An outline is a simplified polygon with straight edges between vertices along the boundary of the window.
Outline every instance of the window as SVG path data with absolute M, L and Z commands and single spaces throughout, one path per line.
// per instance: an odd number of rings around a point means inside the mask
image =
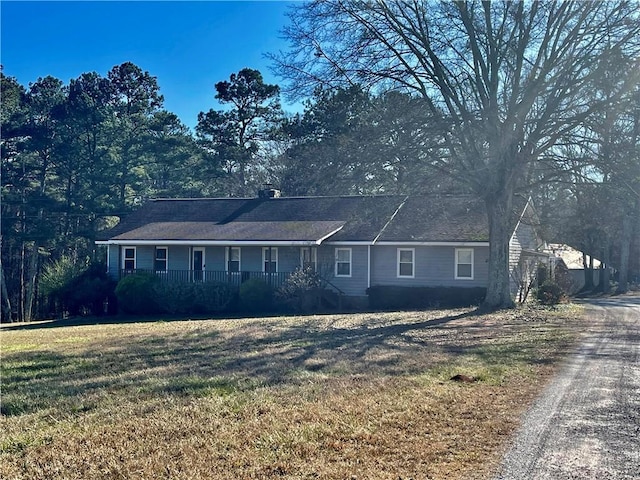
M 275 247 L 263 247 L 263 272 L 273 273 L 277 272 L 278 253 L 278 249 Z
M 154 270 L 157 272 L 166 272 L 168 265 L 168 247 L 156 247 L 155 252 Z
M 122 269 L 130 271 L 136 269 L 136 247 L 124 247 L 123 250 L 122 265 Z
M 335 277 L 351 277 L 351 264 L 352 250 L 349 248 L 337 248 L 335 251 Z
M 400 277 L 414 278 L 414 265 L 415 249 L 398 249 L 397 252 L 398 265 L 397 268 L 397 276 Z
M 309 268 L 315 272 L 317 264 L 317 249 L 314 247 L 301 247 L 301 254 L 300 263 L 303 269 Z
M 240 272 L 240 264 L 241 252 L 239 247 L 229 247 L 226 251 L 226 257 L 227 271 L 232 272 Z
M 455 249 L 455 279 L 466 279 L 470 280 L 473 278 L 474 249 Z

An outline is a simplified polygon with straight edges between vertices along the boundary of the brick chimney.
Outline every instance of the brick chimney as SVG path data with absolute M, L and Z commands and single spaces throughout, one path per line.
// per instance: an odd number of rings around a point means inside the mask
M 258 197 L 265 199 L 273 198 L 277 198 L 281 197 L 281 190 L 277 189 L 270 183 L 263 184 L 263 188 L 258 191 Z

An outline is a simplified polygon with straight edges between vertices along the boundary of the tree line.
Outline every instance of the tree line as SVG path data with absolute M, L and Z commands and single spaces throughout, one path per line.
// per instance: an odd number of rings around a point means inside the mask
M 104 76 L 91 71 L 67 83 L 46 75 L 25 88 L 16 79 L 1 73 L 2 225 L 2 317 L 28 320 L 44 313 L 38 283 L 45 265 L 62 257 L 78 262 L 104 260 L 93 244 L 95 234 L 150 197 L 253 196 L 262 183 L 274 183 L 287 195 L 310 195 L 460 192 L 475 194 L 487 206 L 491 235 L 490 282 L 486 304 L 491 307 L 510 306 L 506 257 L 509 213 L 515 193 L 533 195 L 551 237 L 574 245 L 618 268 L 622 290 L 640 267 L 640 89 L 637 76 L 640 30 L 634 2 L 477 3 L 473 2 L 312 2 L 294 5 L 286 32 L 291 49 L 271 56 L 277 72 L 288 82 L 286 92 L 304 101 L 304 111 L 293 116 L 281 110 L 281 86 L 264 83 L 261 73 L 248 67 L 215 84 L 217 107 L 200 113 L 194 133 L 165 108 L 156 77 L 129 62 L 114 67 Z

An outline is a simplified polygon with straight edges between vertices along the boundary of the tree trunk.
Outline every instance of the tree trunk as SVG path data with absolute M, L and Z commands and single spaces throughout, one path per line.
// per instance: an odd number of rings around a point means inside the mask
M 593 256 L 589 255 L 589 261 L 586 260 L 587 254 L 583 252 L 583 263 L 585 282 L 584 286 L 582 290 L 586 291 L 590 291 L 594 289 L 594 284 L 593 277 L 594 273 L 593 268 Z
M 600 269 L 599 274 L 599 290 L 603 293 L 610 293 L 610 267 L 609 269 L 610 261 L 610 248 L 607 242 L 606 246 L 602 249 L 602 256 Z
M 632 240 L 633 224 L 633 219 L 630 215 L 624 214 L 622 218 L 622 233 L 620 239 L 620 263 L 618 267 L 618 286 L 616 290 L 616 293 L 620 294 L 628 292 L 628 280 L 629 266 L 630 248 Z
M 30 258 L 28 264 L 28 272 L 26 276 L 26 281 L 24 285 L 24 299 L 23 321 L 29 322 L 33 320 L 33 316 L 35 301 L 36 286 L 38 269 L 38 246 L 36 242 L 33 242 L 33 246 Z
M 512 195 L 510 191 L 495 197 L 485 198 L 489 224 L 489 264 L 487 293 L 482 307 L 489 309 L 512 308 L 516 305 L 511 297 L 510 284 L 509 257 L 509 243 L 511 235 L 512 203 Z
M 1 258 L 0 260 L 0 292 L 2 305 L 1 306 L 1 312 L 0 323 L 5 322 L 12 322 L 11 309 L 11 304 L 6 284 L 4 270 Z

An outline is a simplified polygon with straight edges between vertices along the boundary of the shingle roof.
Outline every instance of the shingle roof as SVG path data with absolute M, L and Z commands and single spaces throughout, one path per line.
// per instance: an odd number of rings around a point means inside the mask
M 151 240 L 164 241 L 184 240 L 257 241 L 291 241 L 311 243 L 316 242 L 336 232 L 343 227 L 344 222 L 322 222 L 302 221 L 266 222 L 234 222 L 223 224 L 219 224 L 211 222 L 153 222 L 128 231 L 113 237 L 113 240 Z
M 470 196 L 462 195 L 437 195 L 432 196 L 408 197 L 392 221 L 378 238 L 378 242 L 416 241 L 421 242 L 465 242 L 474 241 L 485 242 L 489 239 L 488 224 L 485 207 L 482 202 Z
M 459 195 L 440 195 L 412 197 L 394 195 L 371 196 L 295 197 L 235 199 L 164 199 L 150 201 L 124 219 L 116 226 L 99 234 L 98 240 L 163 240 L 208 241 L 212 240 L 245 241 L 318 241 L 331 234 L 329 241 L 396 242 L 488 242 L 488 225 L 484 204 L 471 196 Z M 522 214 L 521 208 L 515 215 Z

